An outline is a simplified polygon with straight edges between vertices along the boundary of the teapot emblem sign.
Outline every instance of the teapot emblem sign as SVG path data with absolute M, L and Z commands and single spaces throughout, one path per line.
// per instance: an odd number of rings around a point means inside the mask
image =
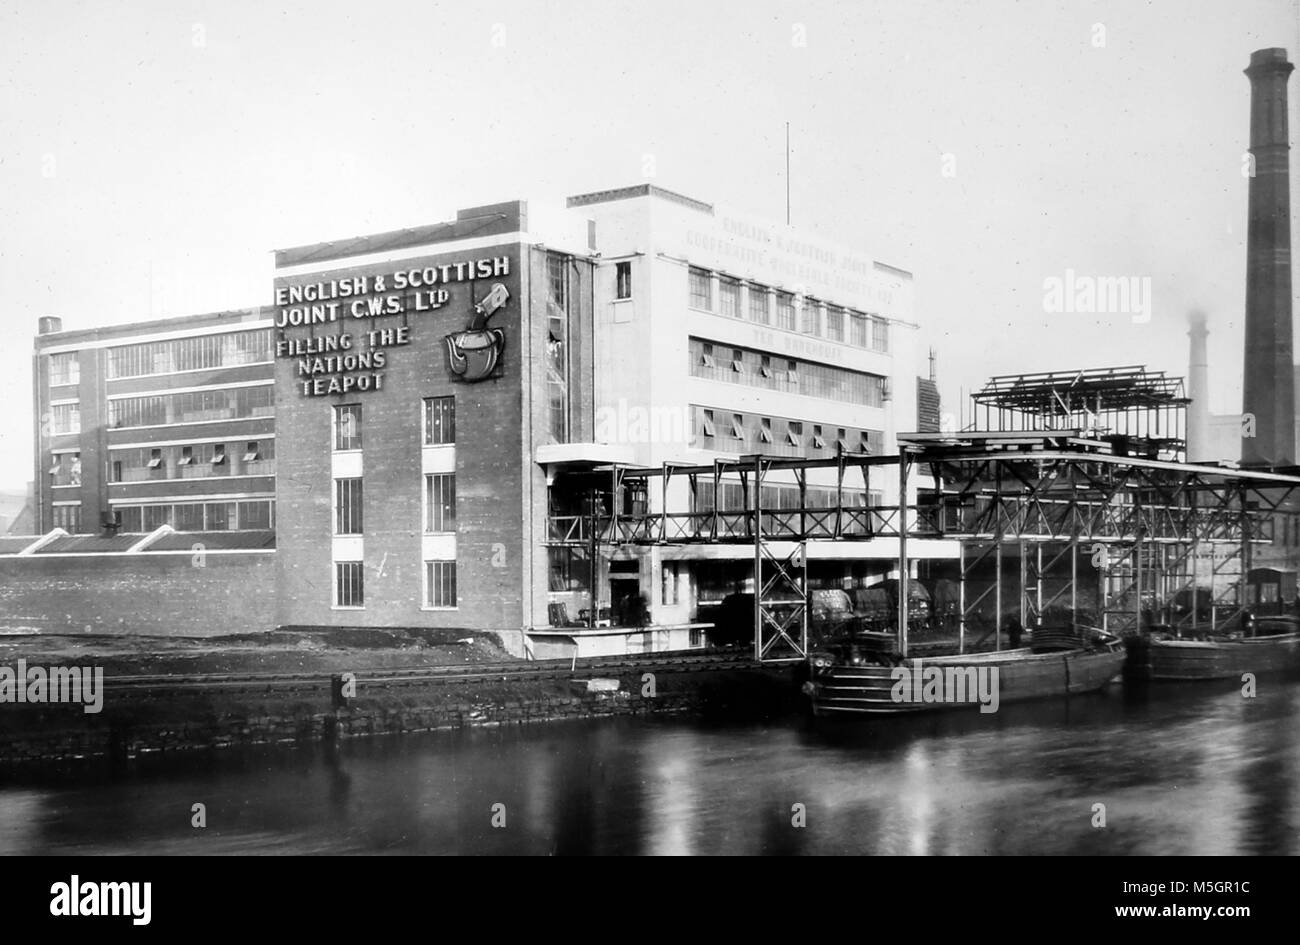
M 474 305 L 474 313 L 466 329 L 446 335 L 449 370 L 467 381 L 478 381 L 490 376 L 496 368 L 505 344 L 505 333 L 500 329 L 487 327 L 487 321 L 509 300 L 509 292 L 503 284 L 495 283 L 485 297 Z

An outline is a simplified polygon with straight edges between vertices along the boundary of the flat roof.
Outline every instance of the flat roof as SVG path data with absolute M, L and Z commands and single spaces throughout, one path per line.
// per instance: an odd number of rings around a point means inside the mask
M 35 343 L 38 348 L 47 345 L 65 345 L 83 342 L 101 342 L 120 338 L 128 342 L 131 336 L 218 325 L 226 323 L 236 324 L 260 321 L 273 317 L 273 309 L 269 306 L 254 305 L 248 307 L 211 312 L 182 315 L 103 326 L 71 329 L 35 334 Z
M 346 259 L 350 257 L 472 238 L 511 234 L 527 230 L 527 204 L 522 199 L 458 210 L 455 220 L 372 234 L 275 250 L 275 265 L 277 269 L 301 264 Z
M 644 197 L 655 197 L 680 204 L 710 215 L 714 213 L 713 205 L 665 188 L 646 183 L 632 186 L 598 191 L 569 197 L 566 202 L 567 207 L 571 208 Z

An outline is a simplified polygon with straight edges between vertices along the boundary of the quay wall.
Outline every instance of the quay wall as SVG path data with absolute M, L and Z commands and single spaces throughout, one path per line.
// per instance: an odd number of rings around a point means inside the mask
M 85 715 L 79 705 L 5 706 L 0 716 L 0 768 L 43 763 L 94 760 L 122 763 L 156 753 L 336 740 L 359 737 L 631 715 L 690 714 L 705 717 L 760 719 L 795 710 L 800 702 L 787 670 L 737 669 L 668 672 L 656 668 L 652 695 L 641 672 L 629 670 L 605 678 L 618 680 L 616 691 L 588 691 L 584 682 L 573 680 L 515 681 L 486 684 L 445 683 L 387 688 L 358 679 L 358 695 L 343 707 L 334 707 L 328 679 L 311 692 L 274 693 L 251 686 L 244 691 L 214 695 L 178 687 L 149 694 L 107 692 L 101 713 Z

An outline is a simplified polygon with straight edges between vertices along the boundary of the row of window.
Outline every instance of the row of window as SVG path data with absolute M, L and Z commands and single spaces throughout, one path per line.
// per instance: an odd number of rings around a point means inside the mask
M 217 442 L 150 448 L 115 449 L 110 451 L 110 482 L 116 483 L 221 476 L 260 475 L 275 475 L 275 440 L 255 440 L 251 441 Z
M 425 475 L 424 502 L 424 532 L 430 534 L 456 532 L 455 476 L 453 472 Z M 360 535 L 364 533 L 364 485 L 361 477 L 344 477 L 334 479 L 334 535 Z M 452 395 L 422 399 L 423 445 L 449 445 L 455 443 L 455 401 Z M 452 560 L 425 560 L 424 606 L 440 608 L 455 608 L 458 604 L 456 584 L 456 562 Z M 362 560 L 334 561 L 335 574 L 333 600 L 336 607 L 361 608 L 365 605 L 365 569 Z M 363 412 L 361 404 L 345 404 L 334 407 L 333 442 L 336 451 L 363 449 Z
M 550 433 L 556 442 L 567 442 L 569 430 L 569 347 L 570 298 L 567 260 L 556 254 L 547 254 L 548 274 L 546 376 L 548 423 Z
M 738 413 L 692 405 L 692 411 L 695 416 L 696 444 L 701 448 L 735 452 L 743 449 L 772 455 L 803 456 L 832 455 L 838 451 L 875 455 L 883 450 L 883 432 L 878 430 L 830 426 L 805 421 Z
M 452 560 L 431 560 L 424 562 L 425 573 L 424 606 L 439 608 L 454 608 L 458 606 L 456 582 L 456 562 Z M 338 607 L 361 608 L 365 606 L 365 593 L 364 582 L 365 570 L 363 561 L 335 561 L 334 605 Z
M 218 442 L 151 448 L 114 449 L 110 451 L 109 481 L 115 483 L 238 475 L 274 475 L 274 440 Z M 82 464 L 79 452 L 53 454 L 49 473 L 51 486 L 81 486 Z
M 692 266 L 689 271 L 689 307 L 732 317 L 746 319 L 756 323 L 817 336 L 883 353 L 889 351 L 889 323 L 885 318 L 812 298 L 719 274 L 717 278 L 717 305 L 714 299 L 714 273 Z
M 113 507 L 120 517 L 120 530 L 125 533 L 148 533 L 164 525 L 169 525 L 178 531 L 213 531 L 268 530 L 274 526 L 274 501 L 260 500 L 134 505 Z M 57 504 L 52 507 L 54 527 L 62 528 L 72 534 L 79 534 L 82 530 L 82 508 L 80 504 Z
M 442 396 L 422 399 L 423 428 L 423 442 L 426 446 L 454 444 L 456 435 L 455 414 L 455 401 L 453 396 Z M 363 412 L 361 404 L 345 404 L 334 407 L 334 447 L 335 451 L 358 450 L 363 449 Z
M 120 398 L 109 401 L 109 425 L 114 428 L 158 426 L 182 423 L 274 416 L 273 389 L 269 384 L 250 387 L 226 388 Z
M 261 500 L 176 503 L 113 507 L 121 514 L 121 530 L 125 532 L 150 532 L 165 524 L 182 531 L 270 530 L 274 523 L 274 500 Z
M 690 371 L 693 376 L 785 392 L 874 407 L 882 407 L 889 394 L 888 379 L 882 376 L 772 355 L 753 349 L 728 346 L 692 337 L 689 344 Z
M 801 508 L 799 490 L 796 486 L 763 485 L 761 489 L 760 501 L 763 510 L 797 510 Z M 717 512 L 737 512 L 749 510 L 753 502 L 746 499 L 746 488 L 739 482 L 724 482 L 719 484 Z M 883 493 L 878 491 L 846 488 L 837 495 L 844 507 L 877 507 L 883 504 Z M 806 504 L 802 508 L 835 508 L 838 502 L 835 488 L 809 486 L 805 488 Z M 710 489 L 701 489 L 693 498 L 691 511 L 696 512 L 714 512 L 714 492 Z
M 115 347 L 108 350 L 107 375 L 109 379 L 154 375 L 270 362 L 272 358 L 272 331 L 268 328 L 155 342 L 142 343 Z
M 456 532 L 456 490 L 454 473 L 438 473 L 425 475 L 424 504 L 424 533 L 429 534 L 452 533 Z M 363 481 L 359 476 L 334 479 L 334 535 L 364 535 L 364 514 Z

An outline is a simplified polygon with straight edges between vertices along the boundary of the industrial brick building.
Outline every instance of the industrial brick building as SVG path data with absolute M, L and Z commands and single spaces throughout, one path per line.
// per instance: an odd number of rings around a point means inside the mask
M 898 433 L 939 426 L 937 387 L 925 371 L 909 273 L 852 250 L 645 184 L 578 196 L 550 210 L 517 201 L 465 209 L 445 223 L 279 250 L 270 306 L 253 310 L 73 332 L 44 321 L 36 346 L 37 496 L 43 537 L 20 550 L 34 558 L 74 541 L 78 554 L 185 546 L 185 536 L 234 552 L 242 543 L 266 554 L 274 531 L 273 587 L 266 625 L 441 628 L 496 631 L 516 653 L 607 652 L 701 645 L 705 611 L 728 593 L 752 588 L 752 558 L 736 547 L 595 547 L 584 523 L 617 507 L 699 511 L 702 498 L 673 487 L 656 496 L 622 490 L 610 480 L 611 467 L 701 463 L 753 454 L 790 457 L 893 452 Z M 897 560 L 897 543 L 809 543 L 809 574 L 818 586 L 861 586 L 885 579 Z M 859 506 L 898 505 L 897 480 L 874 471 L 852 494 Z M 954 558 L 952 543 L 919 541 L 908 546 L 913 560 Z M 811 501 L 834 499 L 828 471 L 813 470 L 805 484 Z M 743 501 L 738 482 L 717 493 L 724 507 Z
M 282 439 L 277 487 L 280 622 L 285 623 L 484 628 L 512 631 L 545 622 L 547 492 L 544 472 L 533 460 L 534 452 L 558 433 L 590 438 L 581 418 L 589 415 L 590 386 L 579 383 L 593 371 L 590 351 L 592 275 L 584 226 L 542 244 L 529 236 L 526 205 L 517 202 L 463 210 L 447 224 L 277 252 L 277 422 Z
M 274 522 L 275 429 L 270 311 L 254 309 L 63 332 L 60 318 L 42 318 L 34 356 L 36 432 L 35 502 L 42 534 L 58 527 L 72 534 L 92 533 L 113 522 L 125 533 L 147 533 L 165 524 L 186 532 L 271 530 Z

